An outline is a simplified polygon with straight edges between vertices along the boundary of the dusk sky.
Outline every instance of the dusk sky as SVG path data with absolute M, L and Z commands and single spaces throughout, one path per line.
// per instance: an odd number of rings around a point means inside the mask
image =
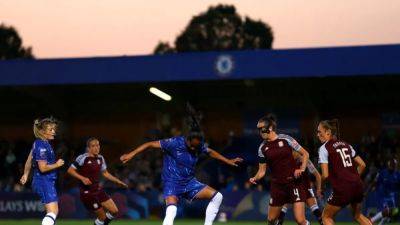
M 273 44 L 274 49 L 382 44 L 400 43 L 400 0 L 387 0 L 383 1 L 371 0 L 259 0 L 214 1 L 208 0 L 177 0 L 159 1 L 149 0 L 145 1 L 133 0 L 0 0 L 0 23 L 14 26 L 22 36 L 25 46 L 32 46 L 34 55 L 39 58 L 89 57 L 98 56 L 142 55 L 151 54 L 154 48 L 160 40 L 172 43 L 177 35 L 182 31 L 193 16 L 205 11 L 209 6 L 221 3 L 234 5 L 240 15 L 262 20 L 270 25 L 273 29 L 275 40 Z

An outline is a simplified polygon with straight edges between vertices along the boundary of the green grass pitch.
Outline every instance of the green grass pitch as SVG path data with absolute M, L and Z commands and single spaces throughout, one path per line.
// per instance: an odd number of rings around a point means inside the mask
M 138 221 L 130 220 L 117 220 L 110 223 L 113 225 L 161 225 L 163 220 L 142 220 Z M 41 225 L 41 220 L 0 220 L 0 225 Z M 93 225 L 93 220 L 72 220 L 58 219 L 56 225 Z M 218 225 L 266 225 L 266 222 L 242 221 L 229 221 L 225 223 L 220 223 L 216 222 L 213 224 Z M 203 220 L 185 220 L 177 219 L 175 221 L 175 225 L 203 225 Z M 347 225 L 354 224 L 356 223 L 337 223 L 337 225 Z M 295 225 L 295 222 L 285 222 L 286 225 Z M 400 225 L 400 223 L 390 223 L 390 225 Z M 312 224 L 316 224 L 315 222 Z

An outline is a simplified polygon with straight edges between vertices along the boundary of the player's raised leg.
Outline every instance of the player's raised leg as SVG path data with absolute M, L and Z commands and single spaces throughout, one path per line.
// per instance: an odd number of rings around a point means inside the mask
M 172 195 L 170 196 L 165 197 L 166 207 L 166 211 L 163 223 L 163 225 L 173 225 L 177 212 L 177 208 L 178 200 L 177 196 Z
M 334 206 L 328 203 L 329 204 L 326 204 L 322 214 L 322 220 L 324 225 L 331 225 L 335 224 L 333 219 L 337 213 L 341 210 L 341 207 L 337 206 Z
M 104 225 L 104 222 L 106 218 L 106 214 L 103 208 L 98 208 L 100 209 L 94 210 L 95 215 L 96 213 L 96 218 L 94 224 L 95 225 Z
M 366 217 L 361 213 L 361 203 L 352 203 L 351 206 L 354 219 L 361 225 L 372 225 L 372 222 Z
M 108 225 L 117 215 L 118 213 L 118 209 L 114 201 L 110 198 L 109 199 L 103 202 L 101 202 L 102 207 L 106 210 L 105 217 L 103 221 L 104 221 L 104 225 Z
M 295 202 L 294 204 L 293 202 L 293 207 L 294 217 L 297 224 L 302 225 L 309 225 L 309 223 L 306 219 L 305 214 L 305 203 L 303 202 Z
M 54 225 L 55 223 L 56 218 L 58 214 L 58 203 L 56 202 L 51 202 L 46 204 L 45 203 L 45 208 L 47 213 L 43 219 L 42 221 L 42 225 Z
M 282 225 L 284 221 L 288 208 L 287 209 L 287 204 L 286 204 L 282 207 L 277 223 L 275 224 L 280 225 Z
M 315 217 L 321 225 L 323 224 L 322 221 L 322 214 L 321 209 L 320 211 L 317 201 L 318 200 L 314 197 L 310 198 L 309 197 L 306 201 L 307 205 L 310 209 L 314 215 Z M 307 191 L 309 191 L 309 193 L 313 193 L 312 189 L 311 189 Z
M 280 214 L 282 207 L 280 206 L 272 206 L 270 205 L 268 209 L 268 216 L 267 221 L 268 219 L 268 225 L 275 225 L 276 222 Z
M 218 212 L 223 199 L 223 197 L 221 193 L 212 188 L 208 186 L 207 186 L 201 190 L 195 197 L 197 199 L 209 199 L 210 201 L 207 207 L 204 225 L 212 225 L 215 219 Z

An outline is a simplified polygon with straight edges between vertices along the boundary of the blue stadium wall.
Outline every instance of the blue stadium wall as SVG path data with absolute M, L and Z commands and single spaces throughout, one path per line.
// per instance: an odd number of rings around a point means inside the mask
M 376 46 L 343 47 L 283 50 L 234 51 L 226 52 L 190 53 L 147 56 L 58 59 L 28 60 L 12 60 L 0 62 L 0 85 L 4 86 L 21 85 L 76 84 L 107 83 L 154 82 L 210 80 L 239 79 L 255 79 L 285 77 L 362 76 L 376 76 L 400 74 L 400 45 L 380 45 Z

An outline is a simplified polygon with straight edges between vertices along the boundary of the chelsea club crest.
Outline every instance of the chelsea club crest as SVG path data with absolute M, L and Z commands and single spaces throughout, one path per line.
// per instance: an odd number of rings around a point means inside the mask
M 217 72 L 220 77 L 227 77 L 230 75 L 234 68 L 234 61 L 231 55 L 221 55 L 217 57 L 215 64 L 215 68 Z

